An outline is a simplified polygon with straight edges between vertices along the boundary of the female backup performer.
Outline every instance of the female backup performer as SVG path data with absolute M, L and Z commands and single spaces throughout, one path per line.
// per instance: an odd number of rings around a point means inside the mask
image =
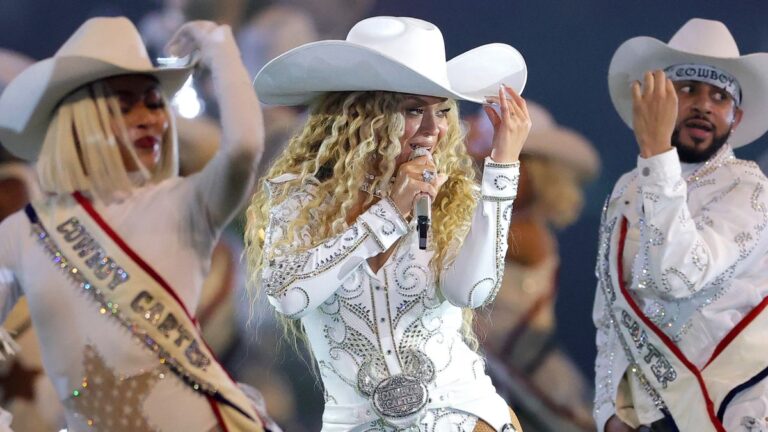
M 152 66 L 136 29 L 126 18 L 95 18 L 84 23 L 53 57 L 30 66 L 8 86 L 0 99 L 0 140 L 17 156 L 36 161 L 40 187 L 47 196 L 11 216 L 0 225 L 0 267 L 12 275 L 0 282 L 0 309 L 4 313 L 24 294 L 39 337 L 44 367 L 64 405 L 70 431 L 261 431 L 263 423 L 253 404 L 213 358 L 188 310 L 195 310 L 211 250 L 221 230 L 245 198 L 251 184 L 252 170 L 263 149 L 259 107 L 229 28 L 208 22 L 193 22 L 180 29 L 170 46 L 177 55 L 198 50 L 205 65 L 211 68 L 221 107 L 224 134 L 221 150 L 201 173 L 183 179 L 176 177 L 177 158 L 176 133 L 167 100 L 187 78 L 191 68 L 157 69 Z
M 433 24 L 413 18 L 373 17 L 355 24 L 345 41 L 325 41 L 303 45 L 271 61 L 257 76 L 254 86 L 267 104 L 312 104 L 305 128 L 291 139 L 286 151 L 269 170 L 265 190 L 256 194 L 248 211 L 246 238 L 252 274 L 278 312 L 288 318 L 288 333 L 307 338 L 325 386 L 324 431 L 459 430 L 521 430 L 484 372 L 484 360 L 472 349 L 471 310 L 492 301 L 500 287 L 511 207 L 516 193 L 519 154 L 530 126 L 524 100 L 517 94 L 525 84 L 526 70 L 522 56 L 511 47 L 499 43 L 478 47 L 446 63 L 441 32 Z M 495 127 L 494 148 L 480 185 L 475 184 L 472 162 L 465 150 L 454 99 L 481 100 L 490 93 L 501 110 L 485 109 Z M 431 228 L 425 250 L 415 224 L 428 220 L 429 206 L 421 200 L 432 200 Z

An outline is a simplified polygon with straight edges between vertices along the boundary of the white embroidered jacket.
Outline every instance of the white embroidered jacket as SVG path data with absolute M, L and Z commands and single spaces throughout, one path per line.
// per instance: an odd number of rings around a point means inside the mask
M 265 265 L 263 282 L 270 301 L 280 313 L 302 321 L 320 370 L 326 395 L 323 431 L 348 430 L 364 424 L 373 425 L 377 418 L 361 388 L 375 384 L 382 378 L 411 370 L 423 353 L 433 362 L 437 377 L 428 385 L 431 397 L 427 409 L 450 408 L 470 413 L 499 428 L 510 421 L 506 404 L 496 393 L 484 371 L 484 360 L 465 344 L 459 332 L 462 322 L 462 308 L 477 308 L 493 300 L 500 286 L 507 243 L 507 234 L 519 172 L 517 166 L 492 163 L 488 158 L 481 187 L 482 198 L 478 202 L 471 226 L 453 265 L 444 269 L 439 286 L 428 266 L 433 252 L 418 250 L 416 235 L 389 200 L 384 199 L 372 206 L 341 234 L 307 250 L 309 226 L 300 234 L 305 252 L 281 254 Z M 265 256 L 273 252 L 271 245 L 283 235 L 287 225 L 310 198 L 311 190 L 296 191 L 272 210 L 266 239 Z M 400 243 L 385 265 L 375 274 L 365 260 L 388 249 L 400 238 Z M 296 178 L 282 176 L 274 181 Z
M 637 168 L 621 177 L 606 203 L 601 224 L 596 273 L 598 284 L 592 319 L 597 327 L 596 391 L 594 415 L 600 432 L 610 416 L 618 412 L 623 419 L 632 423 L 647 424 L 661 417 L 652 399 L 642 388 L 642 380 L 658 385 L 657 377 L 639 377 L 627 357 L 615 327 L 618 323 L 608 306 L 619 293 L 610 278 L 617 270 L 619 234 L 622 218 L 627 217 L 628 223 L 623 263 L 626 284 L 644 313 L 670 337 L 690 360 L 700 368 L 710 356 L 719 341 L 753 308 L 768 294 L 768 180 L 754 163 L 737 159 L 727 144 L 705 164 L 680 164 L 676 149 L 647 159 L 639 158 Z M 768 409 L 768 386 L 763 382 L 736 398 L 725 413 L 724 424 L 728 431 L 745 430 L 745 423 L 764 425 Z M 629 385 L 620 386 L 623 377 Z

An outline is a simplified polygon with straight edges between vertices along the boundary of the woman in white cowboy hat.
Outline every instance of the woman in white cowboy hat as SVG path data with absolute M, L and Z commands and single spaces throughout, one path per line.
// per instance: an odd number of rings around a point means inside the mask
M 555 338 L 555 305 L 558 287 L 559 249 L 554 230 L 566 228 L 578 219 L 583 205 L 583 187 L 599 170 L 599 157 L 590 142 L 579 133 L 556 123 L 549 112 L 541 105 L 527 101 L 532 127 L 521 156 L 520 177 L 514 215 L 511 222 L 503 285 L 492 307 L 484 310 L 476 322 L 476 329 L 482 340 L 482 346 L 489 358 L 490 373 L 499 391 L 515 407 L 523 427 L 543 432 L 593 431 L 595 426 L 591 416 L 591 386 L 566 353 L 561 349 Z M 489 154 L 492 135 L 491 124 L 479 114 L 471 119 L 469 149 L 475 158 Z
M 188 77 L 192 67 L 160 69 L 153 67 L 134 25 L 125 18 L 94 18 L 84 23 L 52 57 L 33 64 L 12 81 L 0 98 L 0 141 L 17 156 L 35 161 L 43 197 L 0 224 L 0 267 L 11 275 L 0 282 L 0 310 L 4 313 L 25 294 L 41 344 L 43 364 L 65 408 L 70 431 L 160 431 L 263 430 L 263 424 L 253 402 L 226 374 L 202 339 L 195 318 L 187 312 L 195 309 L 213 245 L 222 229 L 243 202 L 252 182 L 252 171 L 263 149 L 259 107 L 229 28 L 209 22 L 193 22 L 182 27 L 168 47 L 178 56 L 198 51 L 204 64 L 211 68 L 222 111 L 223 132 L 221 149 L 200 173 L 183 179 L 176 176 L 178 162 L 175 127 L 168 100 Z
M 522 56 L 509 45 L 493 44 L 476 48 L 446 63 L 442 35 L 433 24 L 413 18 L 373 17 L 355 24 L 345 41 L 321 41 L 297 47 L 267 64 L 257 76 L 254 85 L 266 104 L 311 104 L 309 119 L 268 172 L 264 189 L 255 195 L 248 212 L 246 239 L 253 280 L 286 322 L 289 335 L 308 339 L 326 394 L 323 431 L 460 430 L 519 431 L 516 421 L 485 375 L 483 358 L 472 349 L 477 344 L 471 331 L 472 309 L 491 303 L 501 284 L 508 223 L 517 186 L 519 154 L 531 125 L 524 101 L 518 94 L 525 84 L 526 68 Z M 465 150 L 455 99 L 483 102 L 488 95 L 501 109 L 485 108 L 494 126 L 493 150 L 480 185 L 475 182 L 472 162 Z M 431 198 L 431 225 L 427 239 L 422 237 L 428 218 Z
M 735 158 L 733 148 L 753 143 L 768 130 L 765 114 L 768 109 L 768 53 L 741 55 L 733 36 L 722 22 L 695 18 L 685 23 L 667 43 L 650 37 L 635 37 L 625 42 L 616 50 L 609 67 L 608 79 L 611 98 L 618 113 L 633 130 L 636 140 L 627 151 L 638 151 L 637 166 L 620 178 L 604 205 L 596 269 L 598 284 L 592 318 L 597 328 L 596 391 L 594 415 L 599 429 L 611 432 L 632 430 L 673 431 L 755 431 L 768 429 L 768 371 L 766 359 L 768 320 L 768 206 L 768 180 L 754 163 Z

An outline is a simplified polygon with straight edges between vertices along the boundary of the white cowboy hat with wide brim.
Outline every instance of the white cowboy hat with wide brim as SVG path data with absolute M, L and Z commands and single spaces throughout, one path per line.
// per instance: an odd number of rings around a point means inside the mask
M 123 17 L 109 18 L 99 17 L 88 20 L 67 40 L 54 56 L 35 63 L 24 70 L 9 84 L 0 96 L 0 142 L 10 151 L 23 159 L 34 160 L 39 152 L 55 108 L 64 97 L 85 84 L 108 77 L 129 74 L 145 74 L 153 76 L 158 80 L 163 91 L 170 98 L 184 83 L 191 71 L 191 66 L 176 68 L 160 68 L 153 66 L 140 35 L 131 21 Z
M 768 130 L 768 122 L 763 117 L 768 110 L 768 53 L 757 53 L 741 56 L 733 36 L 722 22 L 695 18 L 687 22 L 670 40 L 668 44 L 647 36 L 635 37 L 625 42 L 618 48 L 611 61 L 608 76 L 610 96 L 617 111 L 628 126 L 632 127 L 632 105 L 631 82 L 641 81 L 645 72 L 649 70 L 664 69 L 672 65 L 693 63 L 714 66 L 735 76 L 741 86 L 743 96 L 740 107 L 743 111 L 742 120 L 729 139 L 730 144 L 735 148 L 754 142 Z
M 522 55 L 514 48 L 506 44 L 494 43 L 474 48 L 446 62 L 442 33 L 434 24 L 415 18 L 383 16 L 368 18 L 357 23 L 350 31 L 346 40 L 329 40 L 309 43 L 290 50 L 266 64 L 256 76 L 254 85 L 261 101 L 273 105 L 305 105 L 323 93 L 337 91 L 387 91 L 448 98 L 483 103 L 486 96 L 498 95 L 498 88 L 502 83 L 521 93 L 526 83 L 527 69 Z

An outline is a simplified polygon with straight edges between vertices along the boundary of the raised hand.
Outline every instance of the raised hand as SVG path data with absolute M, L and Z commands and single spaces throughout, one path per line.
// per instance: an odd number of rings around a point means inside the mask
M 498 114 L 489 104 L 483 107 L 494 128 L 491 157 L 497 163 L 512 163 L 517 161 L 531 127 L 531 122 L 525 100 L 509 87 L 502 85 L 499 90 L 498 97 L 487 97 L 488 102 L 498 103 L 500 108 Z
M 242 62 L 240 53 L 230 27 L 209 21 L 192 21 L 181 26 L 166 46 L 166 52 L 180 58 L 197 52 L 202 63 L 209 70 L 214 93 L 218 103 L 222 133 L 218 152 L 198 177 L 202 198 L 211 224 L 228 222 L 247 197 L 254 181 L 256 168 L 264 149 L 264 129 L 260 105 L 252 86 L 250 77 Z
M 181 26 L 171 38 L 165 47 L 165 51 L 169 54 L 178 57 L 182 57 L 199 52 L 201 59 L 207 66 L 211 66 L 212 59 L 217 55 L 217 51 L 224 49 L 228 45 L 235 46 L 234 39 L 231 29 L 228 25 L 219 25 L 211 21 L 205 21 L 200 20 L 188 22 Z
M 633 128 L 640 150 L 641 157 L 646 158 L 663 153 L 671 149 L 671 139 L 677 119 L 678 107 L 677 95 L 672 81 L 668 79 L 662 70 L 645 72 L 642 88 L 639 81 L 632 82 L 633 110 Z

